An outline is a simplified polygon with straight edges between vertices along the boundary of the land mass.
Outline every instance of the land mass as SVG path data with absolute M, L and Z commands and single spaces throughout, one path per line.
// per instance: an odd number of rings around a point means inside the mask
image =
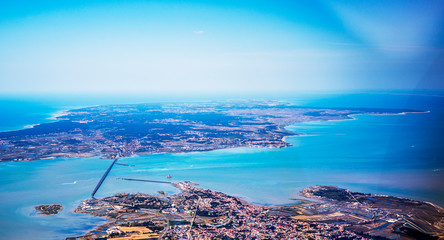
M 171 153 L 201 151 L 240 147 L 266 147 L 277 148 L 290 146 L 283 138 L 300 134 L 284 129 L 289 125 L 307 121 L 319 121 L 352 119 L 353 114 L 397 114 L 420 111 L 404 109 L 336 108 L 331 109 L 298 107 L 286 103 L 274 101 L 255 101 L 233 102 L 222 102 L 191 103 L 171 104 L 137 104 L 97 106 L 71 110 L 67 111 L 54 122 L 37 125 L 31 128 L 14 131 L 0 132 L 0 161 L 28 161 L 63 157 L 67 158 L 101 156 L 105 158 L 127 157 L 136 154 Z
M 46 215 L 54 215 L 59 213 L 63 208 L 63 206 L 58 204 L 53 204 L 49 205 L 39 205 L 34 208 L 39 211 L 39 214 Z
M 331 186 L 315 186 L 304 189 L 301 194 L 308 199 L 295 204 L 283 206 L 267 206 L 248 203 L 236 197 L 212 190 L 199 188 L 190 182 L 171 183 L 182 191 L 170 196 L 164 194 L 159 196 L 140 193 L 131 194 L 121 193 L 105 198 L 84 200 L 75 210 L 76 213 L 83 213 L 106 218 L 108 222 L 83 236 L 65 238 L 69 240 L 78 239 L 111 239 L 115 240 L 132 239 L 407 239 L 443 239 L 443 229 L 444 212 L 442 208 L 429 203 L 389 196 L 359 193 Z

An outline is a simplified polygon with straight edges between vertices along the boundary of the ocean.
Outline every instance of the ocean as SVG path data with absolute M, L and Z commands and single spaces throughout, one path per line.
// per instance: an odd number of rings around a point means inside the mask
M 285 138 L 293 147 L 279 149 L 251 148 L 242 148 L 183 154 L 161 154 L 129 157 L 118 161 L 132 166 L 116 165 L 96 195 L 102 197 L 121 192 L 141 192 L 155 194 L 160 190 L 172 194 L 178 191 L 170 185 L 119 180 L 120 177 L 165 180 L 167 175 L 171 175 L 173 181 L 189 180 L 198 183 L 200 187 L 208 188 L 241 197 L 250 202 L 264 204 L 286 204 L 294 202 L 302 188 L 313 185 L 333 185 L 357 191 L 398 196 L 428 201 L 444 206 L 444 124 L 444 93 L 418 92 L 392 92 L 348 93 L 281 94 L 263 96 L 217 96 L 215 100 L 248 98 L 284 100 L 301 106 L 324 107 L 367 107 L 396 108 L 431 111 L 427 113 L 397 115 L 356 115 L 353 121 L 306 122 L 290 126 L 287 128 L 305 135 Z M 89 198 L 93 189 L 111 162 L 107 159 L 93 158 L 57 159 L 16 163 L 10 162 L 0 163 L 0 235 L 2 239 L 63 239 L 68 236 L 80 235 L 104 222 L 101 218 L 71 213 L 82 200 Z M 201 101 L 214 99 L 206 96 L 195 97 L 139 96 L 126 97 L 96 96 L 73 96 L 69 97 L 55 96 L 16 97 L 5 96 L 0 98 L 0 130 L 4 131 L 23 128 L 35 124 L 52 121 L 51 116 L 62 110 L 93 105 L 123 103 Z M 35 215 L 34 208 L 37 204 L 61 204 L 65 207 L 58 215 L 50 216 Z

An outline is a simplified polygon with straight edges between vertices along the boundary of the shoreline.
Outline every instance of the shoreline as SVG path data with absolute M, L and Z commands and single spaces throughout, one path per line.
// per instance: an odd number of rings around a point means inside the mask
M 87 105 L 89 106 L 71 107 L 64 107 L 59 110 L 53 111 L 55 112 L 49 112 L 47 117 L 42 120 L 49 120 L 48 122 L 32 123 L 24 125 L 20 127 L 16 127 L 8 129 L 1 131 L 0 132 L 5 132 L 18 131 L 33 128 L 40 125 L 50 123 L 56 122 L 62 120 L 62 119 L 57 118 L 67 115 L 70 110 L 73 110 L 81 108 L 85 108 L 99 106 L 101 105 Z
M 57 117 L 66 115 L 67 112 L 74 108 L 68 109 L 70 108 L 66 108 L 63 110 L 58 110 L 54 112 L 49 113 L 47 117 L 42 120 L 50 120 L 46 122 L 34 123 L 27 124 L 20 127 L 19 126 L 1 131 L 0 132 L 11 132 L 29 129 L 31 129 L 35 127 L 43 124 L 52 123 L 60 120 L 61 119 L 57 119 Z
M 305 121 L 285 126 L 284 128 L 295 126 L 299 124 L 312 123 L 324 122 L 347 121 L 352 121 L 357 120 L 359 119 L 353 116 L 366 116 L 364 115 L 373 116 L 395 116 L 399 115 L 416 114 L 423 114 L 432 112 L 428 110 L 426 110 L 428 111 L 418 112 L 410 112 L 390 113 L 362 113 L 350 114 L 346 116 L 349 118 L 341 119 L 335 119 L 319 120 Z M 306 135 L 303 133 L 298 133 L 302 135 L 300 136 Z M 290 137 L 294 137 L 292 136 L 287 136 L 283 138 Z M 288 130 L 291 131 L 293 130 Z
M 283 205 L 288 205 L 292 204 L 293 198 L 300 198 L 302 197 L 299 193 L 295 195 L 289 197 L 286 202 L 281 202 L 277 203 L 272 201 L 271 202 L 254 200 L 254 197 L 249 197 L 243 194 L 243 192 L 231 191 L 225 191 L 226 193 L 233 196 L 238 197 L 253 204 L 276 206 Z M 394 192 L 386 192 L 382 193 L 377 191 L 372 194 L 382 196 L 391 196 L 406 199 L 417 201 L 426 202 L 438 207 L 444 208 L 443 204 L 436 203 L 435 201 L 425 198 L 418 198 L 414 195 L 402 194 Z M 48 162 L 53 161 L 61 162 L 66 161 L 79 161 L 84 160 L 90 158 L 84 158 L 80 157 L 78 158 L 57 158 L 47 159 Z M 137 161 L 144 161 L 143 157 L 146 157 L 150 155 L 135 155 L 127 157 L 121 158 L 118 160 L 129 160 L 133 159 Z M 178 153 L 154 153 L 157 155 L 163 155 L 190 154 L 208 153 L 209 151 L 204 152 L 200 152 Z M 37 163 L 37 161 L 27 161 L 25 162 L 4 162 L 4 166 L 11 164 L 22 164 Z M 102 160 L 106 161 L 105 167 L 108 163 L 112 159 L 102 158 L 95 156 L 97 157 L 89 157 L 92 158 L 97 158 L 97 160 Z M 227 150 L 240 149 L 243 148 L 233 148 L 229 149 L 220 149 L 211 151 L 212 152 L 223 152 Z M 360 192 L 369 192 L 360 187 L 356 185 L 353 189 Z M 247 149 L 262 149 L 265 151 L 269 151 L 269 148 L 244 148 Z M 309 186 L 309 183 L 304 185 L 294 189 L 302 189 L 305 187 Z M 345 187 L 350 188 L 350 186 L 338 185 L 340 187 Z M 206 184 L 203 185 L 208 188 L 211 187 Z M 243 154 L 241 153 L 232 153 L 235 154 Z M 291 146 L 289 148 L 295 147 L 296 146 Z M 82 199 L 77 199 L 78 202 Z M 221 191 L 220 189 L 215 191 Z M 166 170 L 163 171 L 167 172 Z
M 272 146 L 274 145 L 268 146 L 253 145 L 249 146 L 231 146 L 218 148 L 198 150 L 181 151 L 177 151 L 153 152 L 134 153 L 129 156 L 138 155 L 147 155 L 169 153 L 176 153 L 180 154 L 198 152 L 203 152 L 221 150 L 225 149 L 246 148 L 282 148 L 291 147 L 291 143 L 285 140 L 288 137 L 295 137 L 302 136 L 306 135 L 306 134 L 292 130 L 289 130 L 288 127 L 297 127 L 298 124 L 305 124 L 309 123 L 343 121 L 358 120 L 353 116 L 366 115 L 375 115 L 379 116 L 390 115 L 405 115 L 409 113 L 430 113 L 430 111 L 422 111 L 420 112 L 410 112 L 388 113 L 359 113 L 346 115 L 345 114 L 346 118 L 340 119 L 334 119 L 303 121 L 296 123 L 287 125 L 282 127 L 277 127 L 289 133 L 289 135 L 282 137 L 281 142 L 285 145 Z M 16 130 L 2 131 L 3 132 L 12 132 L 34 128 L 36 126 L 44 124 L 53 123 L 62 120 L 57 118 L 68 114 L 70 110 L 84 108 L 85 107 L 71 108 L 67 109 L 59 110 L 51 114 L 51 116 L 45 119 L 54 120 L 50 122 L 26 125 L 24 128 Z M 51 156 L 49 157 L 40 159 L 24 160 L 19 161 L 21 162 L 32 161 L 36 161 L 49 159 L 58 158 L 57 156 Z M 86 155 L 81 157 L 95 157 L 100 155 L 94 155 L 94 153 L 81 153 Z M 62 157 L 67 158 L 78 158 L 79 156 L 69 157 L 69 153 Z M 14 161 L 0 161 L 1 162 L 16 162 Z M 99 106 L 99 105 L 88 106 L 90 107 Z
M 133 223 L 143 223 L 143 218 L 147 213 L 153 217 L 163 216 L 164 223 L 151 224 L 152 229 L 158 228 L 154 232 L 150 230 L 150 234 L 167 235 L 171 238 L 180 237 L 184 224 L 170 226 L 170 221 L 188 222 L 192 218 L 190 229 L 194 227 L 194 234 L 212 236 L 213 231 L 222 231 L 241 232 L 245 231 L 245 226 L 241 227 L 243 219 L 249 220 L 255 230 L 268 234 L 275 234 L 281 230 L 264 228 L 267 224 L 272 222 L 290 224 L 293 228 L 285 230 L 285 236 L 297 234 L 300 230 L 294 227 L 303 222 L 315 228 L 309 230 L 321 233 L 326 232 L 328 228 L 318 228 L 319 224 L 326 224 L 331 227 L 346 226 L 349 236 L 354 238 L 362 234 L 369 234 L 374 237 L 387 236 L 396 237 L 400 233 L 396 226 L 404 226 L 412 221 L 416 224 L 412 227 L 420 230 L 427 236 L 441 236 L 440 223 L 444 217 L 443 209 L 427 202 L 383 195 L 354 192 L 339 187 L 318 185 L 307 187 L 301 190 L 302 199 L 292 199 L 298 203 L 274 205 L 257 204 L 226 193 L 198 187 L 192 182 L 185 181 L 170 183 L 181 191 L 168 196 L 139 193 L 117 193 L 113 195 L 97 199 L 85 199 L 73 212 L 106 218 L 106 223 L 98 226 L 81 237 L 109 237 L 108 231 L 102 231 L 110 228 L 118 230 L 128 222 Z M 375 226 L 373 222 L 382 223 L 385 233 L 379 233 L 373 232 Z M 235 223 L 241 217 L 241 224 L 213 224 L 217 222 Z M 209 200 L 213 203 L 217 203 L 215 207 L 206 204 Z M 126 207 L 132 202 L 132 208 Z M 207 200 L 202 204 L 202 197 Z M 258 210 L 262 217 L 258 218 Z M 124 232 L 125 236 L 132 236 Z
M 389 113 L 384 113 L 380 114 L 376 113 L 365 113 L 346 115 L 350 118 L 340 119 L 334 119 L 311 121 L 305 121 L 294 124 L 287 125 L 283 129 L 291 132 L 294 135 L 284 136 L 281 140 L 289 145 L 281 148 L 298 147 L 291 144 L 291 142 L 287 141 L 290 137 L 292 138 L 308 136 L 319 136 L 317 135 L 310 135 L 292 130 L 289 130 L 288 127 L 297 127 L 298 124 L 304 124 L 312 122 L 315 123 L 319 123 L 325 121 L 339 121 L 360 120 L 352 116 L 367 115 L 379 115 L 404 115 L 410 113 L 428 113 L 431 111 L 425 111 L 421 112 L 411 112 Z M 130 156 L 125 156 L 123 159 L 139 156 L 143 157 L 144 156 L 156 155 L 167 154 L 176 154 L 180 155 L 185 154 L 197 154 L 205 152 L 229 151 L 232 150 L 237 151 L 234 149 L 243 149 L 250 150 L 259 149 L 259 151 L 267 151 L 270 149 L 280 149 L 277 147 L 249 146 L 234 146 L 232 147 L 221 148 L 198 151 L 167 152 L 159 152 L 144 154 L 134 154 Z M 88 156 L 60 157 L 53 157 L 40 160 L 67 160 L 71 159 L 92 158 L 103 158 L 103 155 L 96 155 L 92 156 Z M 60 110 L 53 114 L 53 116 L 57 114 L 62 115 L 68 110 Z M 31 162 L 29 161 L 19 161 L 22 162 Z M 108 157 L 103 159 L 109 159 Z M 36 160 L 30 160 L 33 161 L 38 161 Z M 11 162 L 16 162 L 15 160 Z M 4 163 L 9 163 L 8 161 Z

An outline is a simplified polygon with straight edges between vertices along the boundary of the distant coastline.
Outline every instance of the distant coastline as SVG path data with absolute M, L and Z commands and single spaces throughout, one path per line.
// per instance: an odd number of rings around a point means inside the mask
M 28 161 L 64 157 L 70 158 L 100 156 L 110 158 L 161 153 L 179 153 L 207 151 L 230 148 L 249 147 L 281 148 L 290 146 L 284 137 L 301 135 L 301 133 L 287 130 L 286 127 L 298 123 L 314 121 L 334 121 L 355 120 L 354 116 L 363 114 L 380 115 L 403 115 L 407 113 L 419 113 L 419 111 L 399 109 L 363 108 L 359 109 L 353 108 L 320 108 L 298 107 L 283 102 L 267 101 L 244 101 L 236 104 L 232 102 L 215 102 L 172 104 L 132 104 L 97 106 L 58 111 L 49 118 L 52 122 L 34 125 L 30 128 L 12 131 L 0 132 L 0 141 L 6 148 L 0 149 L 0 161 Z

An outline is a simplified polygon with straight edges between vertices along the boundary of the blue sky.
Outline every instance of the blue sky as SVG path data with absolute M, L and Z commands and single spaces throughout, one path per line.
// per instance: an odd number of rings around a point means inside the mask
M 82 93 L 217 92 L 243 92 L 390 89 L 444 89 L 444 3 L 439 1 L 205 1 L 26 1 L 0 1 L 0 93 Z

